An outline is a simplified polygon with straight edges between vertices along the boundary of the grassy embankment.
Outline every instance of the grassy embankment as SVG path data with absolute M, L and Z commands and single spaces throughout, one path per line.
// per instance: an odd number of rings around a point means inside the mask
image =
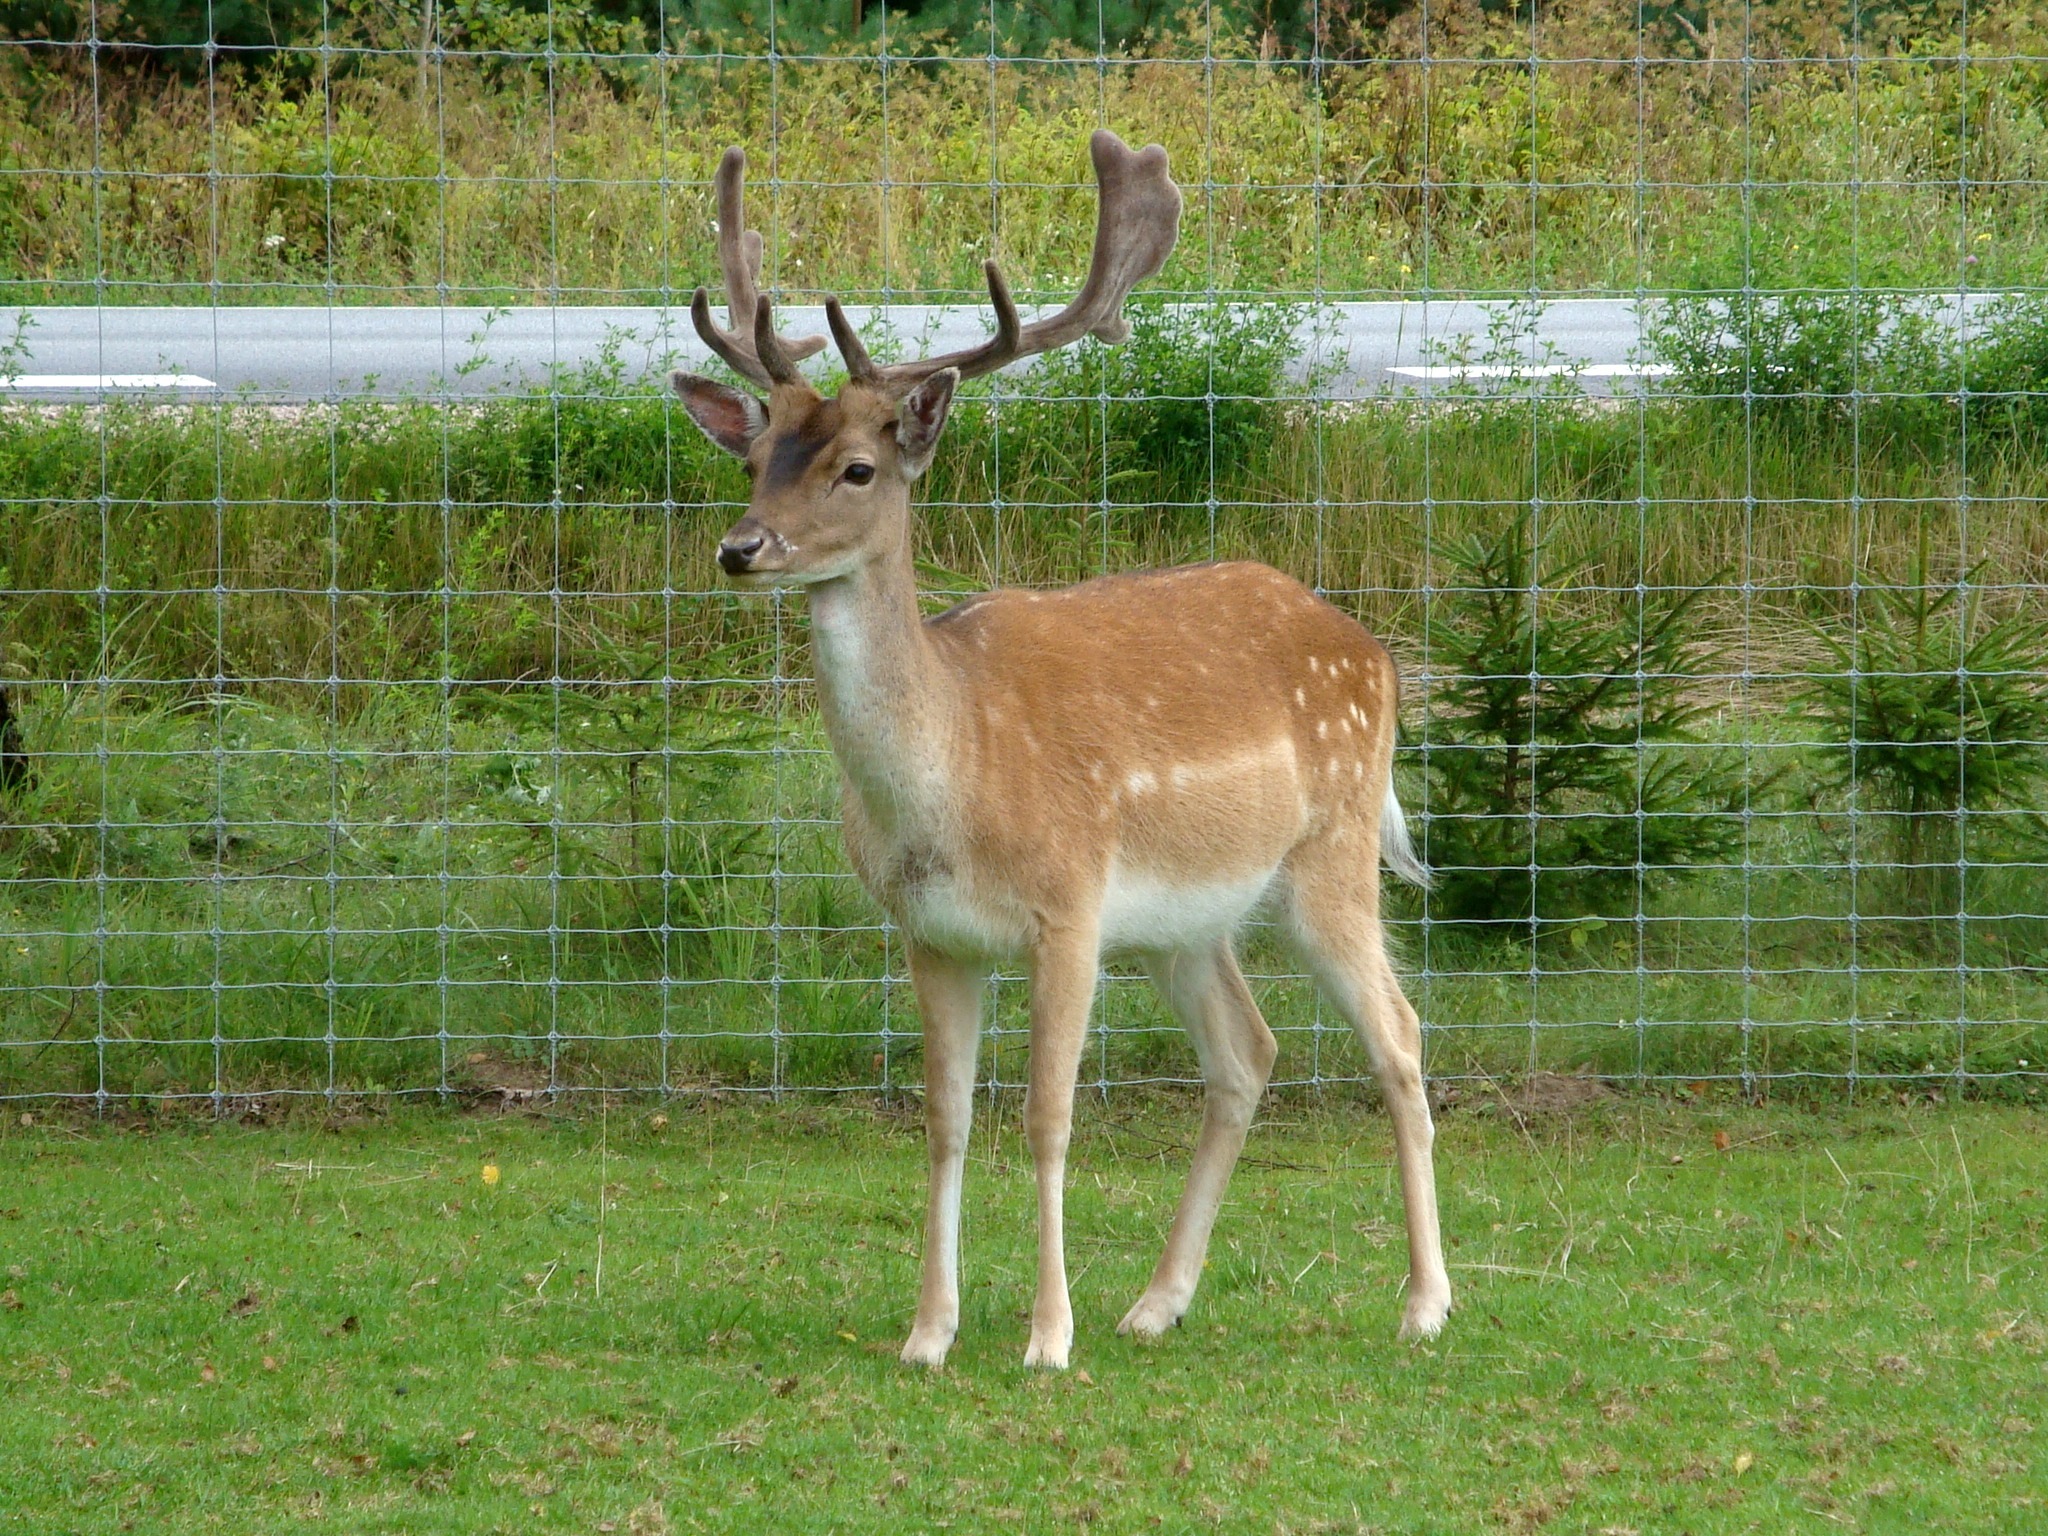
M 785 291 L 979 296 L 979 260 L 999 252 L 1021 294 L 1056 295 L 1091 222 L 1083 133 L 1098 122 L 1166 144 L 1191 195 L 1184 241 L 1159 285 L 1168 291 L 1347 296 L 1466 290 L 1619 291 L 1712 285 L 2002 287 L 2038 283 L 2048 227 L 2036 189 L 2048 175 L 2048 39 L 2037 6 L 2010 4 L 1833 19 L 1794 4 L 1710 5 L 1639 32 L 1635 5 L 1598 0 L 1546 8 L 1540 29 L 1470 3 L 1432 6 L 1428 49 L 1413 15 L 1312 74 L 1226 33 L 1168 32 L 1149 58 L 991 65 L 985 57 L 893 59 L 884 78 L 872 52 L 768 65 L 728 53 L 529 64 L 452 40 L 443 55 L 352 53 L 357 47 L 417 48 L 419 33 L 357 33 L 375 14 L 335 18 L 330 56 L 311 50 L 190 78 L 13 49 L 0 62 L 0 299 L 9 302 L 672 302 L 712 272 L 707 178 L 726 143 L 755 149 L 772 279 Z
M 740 479 L 658 395 L 600 373 L 545 396 L 460 409 L 359 404 L 283 416 L 243 407 L 13 414 L 1 436 L 13 671 L 46 681 L 17 689 L 41 782 L 12 801 L 1 837 L 9 1038 L 6 1091 L 426 1087 L 471 1076 L 471 1054 L 562 1084 L 915 1082 L 915 1024 L 896 952 L 837 851 L 831 768 L 808 707 L 802 605 L 718 593 L 706 553 L 742 494 Z M 2048 561 L 2036 455 L 2017 441 L 1972 455 L 1968 502 L 1946 455 L 1822 427 L 1791 435 L 1702 407 L 1505 406 L 1432 412 L 1262 405 L 1257 447 L 1210 462 L 1206 443 L 1243 420 L 1183 433 L 1195 458 L 1130 450 L 1165 420 L 1157 404 L 1011 402 L 964 409 L 927 492 L 924 544 L 935 589 L 1071 579 L 1100 569 L 1240 553 L 1273 561 L 1335 593 L 1422 672 L 1423 605 L 1458 618 L 1442 551 L 1540 495 L 1555 547 L 1597 557 L 1575 591 L 1547 596 L 1553 622 L 1630 613 L 1647 588 L 1712 586 L 1697 613 L 1699 739 L 1731 748 L 1754 787 L 1747 841 L 1709 867 L 1654 869 L 1609 912 L 1546 904 L 1541 938 L 1407 930 L 1439 1072 L 1581 1065 L 1620 1075 L 2027 1072 L 2046 1059 L 2038 855 L 2005 818 L 1976 822 L 1960 904 L 1916 913 L 1885 896 L 1872 824 L 1833 781 L 1816 721 L 1786 711 L 1800 673 L 1835 666 L 1814 636 L 1849 610 L 1849 584 L 1904 580 L 1925 536 L 1931 579 L 2040 584 Z M 1186 1076 L 1193 1065 L 1142 989 L 1116 986 L 1104 1004 L 1110 1070 Z M 1266 992 L 1292 1076 L 1358 1067 L 1303 988 L 1279 979 Z M 1003 1034 L 996 1071 L 1014 1077 L 1021 1042 Z M 1022 988 L 1002 988 L 998 1018 L 1014 1031 Z M 1283 978 L 1292 967 L 1261 941 L 1255 967 Z M 1410 699 L 1411 738 L 1432 705 Z

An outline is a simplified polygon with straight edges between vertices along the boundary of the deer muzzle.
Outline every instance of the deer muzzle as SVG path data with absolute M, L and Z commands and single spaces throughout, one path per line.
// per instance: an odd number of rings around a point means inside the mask
M 770 575 L 785 569 L 793 550 L 785 540 L 749 515 L 738 523 L 722 538 L 717 555 L 719 565 L 728 576 L 735 577 Z

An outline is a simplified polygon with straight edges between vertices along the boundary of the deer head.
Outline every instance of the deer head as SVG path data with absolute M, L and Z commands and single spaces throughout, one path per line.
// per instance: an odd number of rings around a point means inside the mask
M 906 534 L 910 485 L 929 463 L 958 383 L 1091 335 L 1114 344 L 1130 335 L 1121 307 L 1132 287 L 1161 269 L 1175 242 L 1181 202 L 1160 145 L 1133 152 L 1111 131 L 1097 130 L 1090 146 L 1100 194 L 1091 271 L 1073 300 L 1055 316 L 1023 325 L 996 261 L 984 265 L 997 331 L 979 347 L 883 366 L 872 361 L 836 297 L 827 299 L 827 319 L 849 375 L 835 398 L 825 398 L 805 380 L 796 363 L 823 348 L 823 337 L 784 338 L 774 330 L 770 301 L 759 290 L 762 238 L 744 225 L 744 153 L 728 148 L 718 169 L 719 249 L 727 300 L 729 327 L 715 325 L 706 289 L 695 291 L 691 315 L 700 338 L 736 372 L 768 393 L 766 398 L 681 371 L 670 380 L 691 416 L 714 443 L 745 461 L 752 483 L 748 512 L 720 541 L 719 564 L 733 580 L 750 585 L 811 585 L 846 575 L 878 551 L 900 546 Z

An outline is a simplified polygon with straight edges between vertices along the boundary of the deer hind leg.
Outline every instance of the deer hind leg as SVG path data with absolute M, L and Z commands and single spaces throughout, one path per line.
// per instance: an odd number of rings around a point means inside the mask
M 1400 1334 L 1405 1339 L 1438 1334 L 1451 1308 L 1451 1292 L 1442 1251 L 1432 1156 L 1434 1134 L 1422 1073 L 1420 1025 L 1387 956 L 1378 910 L 1378 870 L 1371 862 L 1360 871 L 1349 847 L 1341 858 L 1311 856 L 1294 876 L 1293 924 L 1302 953 L 1335 1006 L 1351 1023 L 1373 1065 L 1391 1119 L 1404 1201 L 1409 1254 L 1408 1294 Z
M 1043 932 L 1032 953 L 1030 992 L 1030 1057 L 1023 1117 L 1036 1179 L 1039 1220 L 1037 1289 L 1025 1366 L 1066 1369 L 1074 1331 L 1064 1263 L 1063 1226 L 1064 1167 L 1070 1140 L 1076 1080 L 1099 968 L 1099 942 L 1093 921 Z
M 1152 1338 L 1180 1322 L 1197 1288 L 1210 1236 L 1232 1171 L 1269 1078 L 1278 1047 L 1261 1016 L 1226 937 L 1211 948 L 1150 956 L 1146 964 L 1156 987 L 1186 1029 L 1194 1045 L 1205 1081 L 1204 1116 L 1187 1181 L 1165 1249 L 1144 1293 L 1119 1324 L 1118 1332 Z
M 964 1164 L 971 1132 L 973 1087 L 984 978 L 980 970 L 912 946 L 908 963 L 923 1022 L 926 1126 L 930 1169 L 927 1214 L 918 1307 L 913 1329 L 900 1355 L 905 1363 L 939 1367 L 956 1337 L 958 1322 L 958 1243 Z

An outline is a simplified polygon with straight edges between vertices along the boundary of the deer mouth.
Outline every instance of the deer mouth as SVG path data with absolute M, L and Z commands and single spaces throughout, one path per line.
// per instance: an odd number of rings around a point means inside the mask
M 716 558 L 725 575 L 740 585 L 760 584 L 786 572 L 796 551 L 794 546 L 773 531 L 749 519 L 744 519 L 721 540 Z

